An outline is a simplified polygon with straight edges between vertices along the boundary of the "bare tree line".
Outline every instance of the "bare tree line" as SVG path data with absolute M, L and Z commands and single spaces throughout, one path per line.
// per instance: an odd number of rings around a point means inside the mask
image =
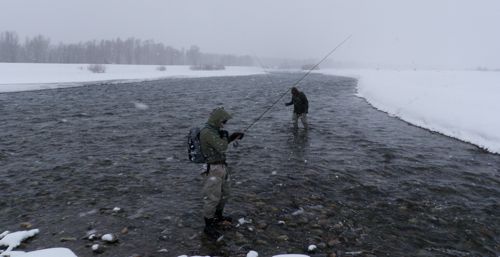
M 152 40 L 141 40 L 132 37 L 124 40 L 119 38 L 110 40 L 95 40 L 73 44 L 68 44 L 60 43 L 56 45 L 52 44 L 49 38 L 39 35 L 32 38 L 27 37 L 22 43 L 16 32 L 10 31 L 5 31 L 0 33 L 0 62 L 29 63 L 88 63 L 111 64 L 140 64 L 163 65 L 218 65 L 241 66 L 249 66 L 253 65 L 253 59 L 249 56 L 241 56 L 217 54 L 210 54 L 202 53 L 199 47 L 195 45 L 186 50 L 184 49 L 179 50 L 161 43 L 157 43 Z

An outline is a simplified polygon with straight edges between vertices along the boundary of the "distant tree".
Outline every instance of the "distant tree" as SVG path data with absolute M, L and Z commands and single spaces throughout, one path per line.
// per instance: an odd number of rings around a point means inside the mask
M 199 61 L 201 56 L 199 47 L 195 45 L 194 45 L 190 47 L 190 48 L 186 53 L 187 64 L 191 65 L 195 65 L 195 66 L 199 64 Z
M 202 53 L 199 47 L 195 45 L 191 46 L 187 51 L 183 48 L 179 50 L 161 43 L 157 43 L 152 40 L 147 40 L 143 41 L 132 37 L 123 40 L 119 38 L 115 39 L 95 41 L 95 40 L 70 44 L 59 43 L 58 45 L 50 45 L 50 39 L 40 35 L 30 38 L 26 38 L 23 45 L 19 43 L 19 39 L 16 33 L 11 31 L 8 31 L 0 33 L 0 62 L 26 62 L 73 63 L 134 64 L 167 65 L 190 65 L 196 68 L 203 67 L 213 69 L 223 67 L 226 65 L 253 65 L 253 61 L 251 57 L 247 56 L 241 56 L 217 54 L 210 54 Z
M 1 33 L 0 34 L 0 62 L 18 62 L 18 56 L 20 48 L 19 43 L 18 34 L 12 31 L 6 31 Z

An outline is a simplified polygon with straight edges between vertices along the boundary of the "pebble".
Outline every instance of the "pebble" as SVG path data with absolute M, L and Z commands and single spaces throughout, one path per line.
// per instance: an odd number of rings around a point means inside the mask
M 256 227 L 260 229 L 265 229 L 269 226 L 268 225 L 265 221 L 259 221 L 258 223 L 257 221 Z
M 341 243 L 340 242 L 338 239 L 332 239 L 328 241 L 327 244 L 329 247 L 332 247 L 337 245 Z
M 269 245 L 269 243 L 268 242 L 261 239 L 259 239 L 255 241 L 256 245 Z
M 326 219 L 320 219 L 318 222 L 319 225 L 324 226 L 329 224 L 330 222 Z
M 290 238 L 286 235 L 280 235 L 282 236 L 278 236 L 277 239 L 284 241 L 286 241 Z
M 95 244 L 91 246 L 92 251 L 96 253 L 103 253 L 104 251 L 104 247 L 103 247 L 98 244 Z
M 114 243 L 118 241 L 118 239 L 116 235 L 112 234 L 106 234 L 102 236 L 101 239 L 102 240 L 108 243 Z
M 258 253 L 257 252 L 252 250 L 253 251 L 249 251 L 246 256 L 247 257 L 258 257 Z
M 32 224 L 28 222 L 22 222 L 21 224 L 20 222 L 20 227 L 26 229 L 30 229 L 32 226 Z
M 343 223 L 341 222 L 338 223 L 333 226 L 334 229 L 339 229 L 343 227 Z
M 304 209 L 301 207 L 300 209 L 292 213 L 293 216 L 299 215 L 304 213 Z
M 74 237 L 63 237 L 61 238 L 60 239 L 61 242 L 71 241 L 75 241 L 78 239 Z

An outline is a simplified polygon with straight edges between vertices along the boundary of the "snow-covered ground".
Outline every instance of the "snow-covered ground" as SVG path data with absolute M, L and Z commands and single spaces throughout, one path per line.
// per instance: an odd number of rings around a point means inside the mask
M 500 153 L 500 120 L 498 116 L 500 112 L 500 72 L 482 71 L 419 71 L 407 70 L 403 71 L 385 70 L 335 70 L 331 69 L 318 71 L 321 73 L 326 74 L 354 77 L 358 79 L 358 96 L 365 98 L 371 105 L 378 109 L 412 124 L 452 137 L 474 144 L 494 153 Z
M 90 64 L 45 64 L 23 63 L 0 63 L 0 92 L 10 92 L 45 89 L 62 87 L 77 86 L 86 83 L 101 81 L 116 82 L 124 82 L 141 81 L 172 77 L 201 77 L 250 75 L 263 73 L 262 69 L 254 67 L 245 67 L 229 66 L 224 70 L 205 71 L 203 70 L 194 71 L 189 69 L 189 66 L 163 66 L 167 69 L 161 72 L 158 65 L 105 65 L 105 73 L 93 73 L 87 69 Z
M 7 246 L 7 248 L 4 252 L 0 250 L 0 257 L 6 256 L 7 257 L 64 257 L 76 257 L 76 255 L 70 250 L 66 248 L 52 248 L 34 251 L 30 252 L 16 251 L 11 251 L 18 246 L 26 239 L 34 236 L 39 233 L 39 229 L 34 229 L 26 231 L 19 231 L 11 233 L 8 230 L 0 234 L 0 246 Z

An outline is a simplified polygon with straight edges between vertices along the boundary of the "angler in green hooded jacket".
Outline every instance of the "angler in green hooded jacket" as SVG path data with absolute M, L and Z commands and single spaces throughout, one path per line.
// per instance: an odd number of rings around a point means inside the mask
M 205 222 L 205 227 L 204 232 L 209 236 L 215 238 L 219 238 L 221 234 L 216 228 L 217 224 L 224 222 L 232 222 L 231 218 L 223 215 L 223 210 L 229 194 L 229 175 L 226 162 L 226 152 L 228 148 L 228 144 L 234 140 L 243 138 L 244 134 L 239 132 L 235 132 L 229 136 L 228 132 L 223 129 L 227 121 L 231 119 L 231 115 L 224 110 L 222 106 L 213 110 L 205 126 L 200 133 L 200 138 L 201 148 L 207 164 L 207 172 L 203 188 L 204 204 L 203 211 Z

